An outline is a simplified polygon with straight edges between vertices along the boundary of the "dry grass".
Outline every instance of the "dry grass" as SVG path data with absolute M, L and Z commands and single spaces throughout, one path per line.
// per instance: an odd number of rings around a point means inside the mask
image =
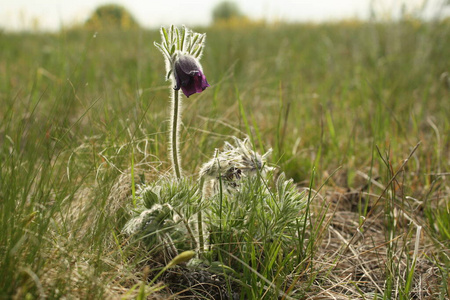
M 396 278 L 391 297 L 397 299 L 401 296 L 396 286 L 405 284 L 399 281 L 406 277 L 407 267 L 415 250 L 418 253 L 410 299 L 438 299 L 444 285 L 450 286 L 450 280 L 444 277 L 439 265 L 432 259 L 439 256 L 442 248 L 435 247 L 436 240 L 429 236 L 425 216 L 420 213 L 420 205 L 413 202 L 412 210 L 396 209 L 394 213 L 396 228 L 395 235 L 390 236 L 386 228 L 384 214 L 384 201 L 390 201 L 382 196 L 377 203 L 377 207 L 372 206 L 380 197 L 374 192 L 368 193 L 367 173 L 358 172 L 364 185 L 354 188 L 347 187 L 347 172 L 341 171 L 336 173 L 326 186 L 317 194 L 312 206 L 313 220 L 324 217 L 326 222 L 316 242 L 317 249 L 311 263 L 315 268 L 308 268 L 300 274 L 294 274 L 286 279 L 287 286 L 293 284 L 298 288 L 302 288 L 302 281 L 306 281 L 313 275 L 315 279 L 304 299 L 373 299 L 375 294 L 382 295 L 386 288 L 386 274 L 402 274 L 403 276 Z M 163 257 L 148 257 L 130 269 L 128 260 L 120 262 L 114 259 L 116 245 L 109 239 L 109 245 L 105 247 L 102 260 L 108 267 L 109 271 L 101 274 L 92 274 L 87 253 L 71 254 L 74 260 L 65 264 L 70 273 L 64 272 L 66 280 L 71 280 L 72 289 L 66 292 L 78 298 L 88 297 L 89 293 L 84 285 L 87 279 L 97 288 L 104 288 L 104 297 L 110 299 L 135 299 L 139 294 L 139 288 L 132 290 L 133 286 L 140 286 L 145 277 L 150 278 L 148 268 L 158 269 L 168 263 Z M 233 299 L 223 276 L 206 270 L 194 270 L 183 267 L 177 267 L 164 275 L 156 286 L 146 287 L 151 295 L 148 299 Z M 111 189 L 108 199 L 109 204 L 105 213 L 114 217 L 132 201 L 131 174 L 129 170 L 119 176 Z M 45 289 L 51 289 L 56 278 L 60 278 L 62 273 L 60 259 L 67 260 L 67 253 L 60 253 L 68 245 L 55 245 L 55 249 L 48 259 L 56 264 L 49 264 L 45 277 L 41 278 L 42 294 L 45 295 Z M 84 190 L 78 194 L 74 203 L 78 203 L 77 207 L 70 207 L 68 215 L 72 215 L 74 224 L 78 224 L 75 217 L 88 216 L 90 223 L 83 223 L 82 229 L 78 232 L 82 237 L 96 221 L 94 212 L 80 213 L 87 206 L 85 202 L 90 196 L 88 191 Z M 364 202 L 365 198 L 369 199 L 369 210 L 373 211 L 364 223 L 363 230 L 359 230 L 362 218 L 358 210 L 359 203 Z M 384 186 L 377 182 L 373 186 L 380 194 Z M 418 225 L 424 228 L 418 238 L 415 229 Z M 234 295 L 239 295 L 239 285 L 234 285 L 235 289 Z M 388 259 L 388 252 L 392 250 L 392 260 Z M 415 249 L 416 238 L 419 242 L 419 247 Z M 16 300 L 22 296 L 19 289 Z M 441 199 L 449 196 L 440 194 Z M 138 253 L 143 249 L 135 249 Z M 110 283 L 105 285 L 104 280 Z

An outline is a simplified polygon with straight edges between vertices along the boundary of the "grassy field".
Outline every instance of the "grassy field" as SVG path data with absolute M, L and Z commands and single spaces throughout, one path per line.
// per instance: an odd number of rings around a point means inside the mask
M 212 212 L 204 226 L 211 231 L 208 250 L 197 255 L 197 264 L 179 265 L 154 278 L 172 258 L 140 241 L 132 241 L 121 233 L 135 199 L 139 183 L 151 183 L 171 173 L 168 152 L 169 84 L 164 77 L 164 60 L 152 42 L 161 40 L 158 31 L 99 32 L 65 31 L 56 34 L 0 33 L 0 298 L 28 299 L 41 298 L 118 298 L 161 299 L 183 297 L 241 299 L 448 299 L 450 290 L 450 96 L 450 22 L 424 23 L 413 20 L 382 24 L 350 22 L 316 25 L 285 25 L 197 28 L 208 35 L 201 63 L 211 88 L 184 100 L 180 146 L 183 170 L 188 183 L 196 182 L 198 170 L 228 140 L 250 136 L 259 154 L 273 148 L 269 163 L 278 166 L 275 176 L 284 172 L 305 202 L 297 219 L 284 220 L 282 215 L 268 215 L 265 206 L 245 198 L 241 204 L 253 221 L 236 222 L 240 207 L 221 207 L 229 213 L 231 222 L 219 220 Z M 177 251 L 188 250 L 191 242 L 181 241 Z M 187 199 L 195 212 L 206 208 Z M 249 182 L 248 195 L 260 195 Z

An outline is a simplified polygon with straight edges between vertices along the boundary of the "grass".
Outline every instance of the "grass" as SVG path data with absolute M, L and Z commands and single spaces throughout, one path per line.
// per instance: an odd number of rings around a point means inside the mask
M 274 202 L 250 181 L 239 205 L 224 196 L 214 201 L 212 215 L 202 215 L 208 228 L 212 228 L 212 250 L 206 250 L 196 267 L 177 266 L 159 276 L 156 284 L 149 284 L 171 259 L 162 256 L 157 248 L 149 249 L 124 237 L 120 232 L 129 218 L 128 207 L 136 205 L 135 184 L 155 182 L 162 174 L 169 173 L 168 91 L 164 76 L 164 61 L 152 42 L 159 39 L 158 32 L 141 30 L 122 32 L 63 31 L 56 34 L 0 33 L 0 224 L 0 298 L 26 298 L 168 298 L 189 294 L 212 299 L 214 285 L 224 298 L 236 292 L 241 299 L 299 299 L 444 299 L 449 297 L 450 202 L 449 193 L 450 129 L 449 78 L 450 26 L 449 21 L 423 23 L 411 21 L 393 23 L 286 24 L 237 28 L 212 27 L 196 30 L 208 33 L 202 64 L 210 86 L 204 93 L 185 99 L 179 147 L 186 180 L 194 190 L 181 186 L 191 204 L 185 224 L 189 228 L 192 215 L 204 206 L 194 195 L 198 170 L 225 141 L 250 135 L 258 153 L 274 148 L 270 161 L 294 181 L 306 204 L 297 219 L 266 215 L 266 204 L 275 212 L 281 199 Z M 275 179 L 266 183 L 278 194 Z M 256 195 L 252 202 L 245 195 Z M 221 282 L 209 280 L 217 275 Z M 182 200 L 171 204 L 184 206 Z M 189 250 L 185 243 L 179 250 Z M 242 218 L 245 209 L 249 219 Z

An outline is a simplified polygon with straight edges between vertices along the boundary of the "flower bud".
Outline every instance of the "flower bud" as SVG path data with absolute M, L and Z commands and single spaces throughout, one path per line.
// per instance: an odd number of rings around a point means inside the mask
M 170 268 L 174 266 L 188 261 L 195 256 L 195 252 L 191 250 L 187 251 L 185 251 L 176 256 L 175 258 L 171 260 L 167 266 L 164 268 L 166 269 Z
M 210 86 L 207 81 L 205 76 L 202 71 L 200 63 L 192 56 L 183 54 L 179 54 L 179 55 L 174 64 L 173 73 L 175 78 L 176 84 L 174 88 L 175 90 L 179 90 L 181 88 L 182 92 L 188 97 L 193 94 L 201 92 Z

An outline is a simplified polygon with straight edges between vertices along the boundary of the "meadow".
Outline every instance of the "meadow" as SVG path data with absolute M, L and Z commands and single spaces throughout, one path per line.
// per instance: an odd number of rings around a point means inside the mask
M 152 42 L 161 40 L 157 30 L 104 31 L 64 30 L 58 33 L 0 33 L 0 299 L 64 298 L 101 299 L 165 299 L 169 298 L 226 299 L 444 299 L 450 298 L 450 58 L 450 21 L 422 22 L 413 19 L 396 22 L 378 23 L 345 22 L 320 24 L 246 24 L 242 26 L 219 26 L 194 29 L 207 34 L 202 64 L 210 86 L 202 93 L 185 98 L 179 148 L 186 181 L 196 182 L 199 169 L 227 142 L 248 137 L 259 154 L 274 149 L 267 163 L 276 167 L 274 176 L 294 180 L 285 186 L 287 195 L 299 192 L 304 202 L 297 219 L 285 220 L 282 214 L 267 214 L 266 207 L 247 198 L 241 199 L 245 214 L 256 218 L 249 222 L 235 217 L 242 207 L 221 207 L 217 208 L 229 213 L 230 221 L 205 217 L 205 226 L 213 229 L 207 250 L 188 263 L 159 272 L 171 260 L 157 250 L 122 235 L 123 226 L 130 217 L 128 209 L 135 201 L 139 184 L 153 182 L 162 176 L 170 176 L 169 143 L 169 82 L 165 81 L 164 59 Z M 182 208 L 189 203 L 197 213 L 206 207 L 191 202 L 189 190 L 186 202 L 177 203 Z M 179 250 L 196 250 L 191 242 L 179 241 Z M 251 181 L 246 188 L 249 195 L 260 195 Z M 274 179 L 269 188 L 280 188 Z

